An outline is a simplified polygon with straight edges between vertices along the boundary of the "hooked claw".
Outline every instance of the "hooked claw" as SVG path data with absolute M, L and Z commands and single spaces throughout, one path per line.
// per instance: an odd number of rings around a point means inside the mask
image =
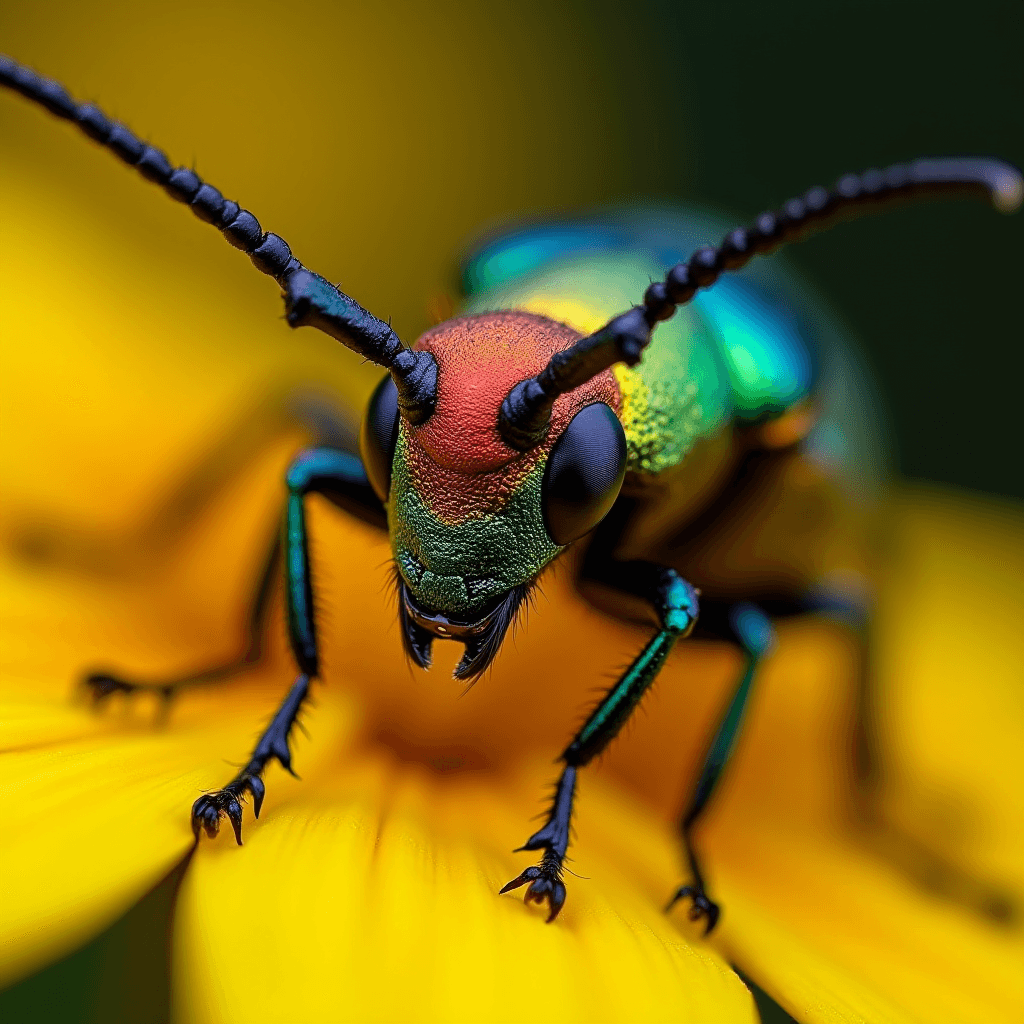
M 533 902 L 541 905 L 546 899 L 549 907 L 549 914 L 545 923 L 553 922 L 564 905 L 566 897 L 566 888 L 560 878 L 557 867 L 545 865 L 528 867 L 518 876 L 500 889 L 501 895 L 530 883 L 524 896 L 524 902 Z
M 242 816 L 241 800 L 247 789 L 252 795 L 255 818 L 259 817 L 265 794 L 265 785 L 259 776 L 251 775 L 232 783 L 224 789 L 205 794 L 194 802 L 191 814 L 193 832 L 198 841 L 200 830 L 205 831 L 208 837 L 213 838 L 218 834 L 221 815 L 226 815 L 231 824 L 237 845 L 243 845 L 241 836 Z
M 717 924 L 720 914 L 720 909 L 718 905 L 709 899 L 701 887 L 688 885 L 679 888 L 673 896 L 665 908 L 667 913 L 681 899 L 688 898 L 692 899 L 693 903 L 688 912 L 688 916 L 691 921 L 697 921 L 702 917 L 706 917 L 705 936 L 709 934 Z

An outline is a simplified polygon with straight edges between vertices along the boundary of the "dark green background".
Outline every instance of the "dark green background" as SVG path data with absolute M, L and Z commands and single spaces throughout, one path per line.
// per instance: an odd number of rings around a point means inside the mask
M 1017 0 L 964 3 L 724 2 L 685 4 L 640 0 L 626 5 L 562 5 L 582 27 L 576 47 L 565 53 L 565 74 L 602 77 L 613 82 L 619 108 L 607 114 L 625 125 L 615 153 L 587 152 L 584 161 L 611 161 L 620 169 L 601 201 L 629 200 L 641 196 L 706 200 L 746 218 L 814 184 L 831 182 L 839 173 L 925 154 L 991 153 L 1023 165 L 1021 38 L 1024 6 Z M 861 339 L 890 411 L 901 470 L 906 475 L 1017 497 L 1024 496 L 1024 461 L 1020 456 L 1024 378 L 1020 313 L 1024 217 L 1003 218 L 977 204 L 957 203 L 904 209 L 881 219 L 851 224 L 792 249 L 789 257 L 833 302 Z M 131 916 L 83 952 L 0 996 L 0 1017 L 6 1021 L 163 1020 L 168 991 L 161 963 L 168 949 L 158 936 L 171 906 L 170 883 Z M 543 7 L 526 4 L 519 13 L 544 33 Z
M 1024 5 L 1018 2 L 942 3 L 787 0 L 783 3 L 637 4 L 639 40 L 648 39 L 664 103 L 647 109 L 646 129 L 672 137 L 677 127 L 690 141 L 681 176 L 697 195 L 746 215 L 782 201 L 809 184 L 832 182 L 838 173 L 923 155 L 986 154 L 1024 166 Z M 842 227 L 788 250 L 788 257 L 829 297 L 860 338 L 880 386 L 894 429 L 899 468 L 904 475 L 1023 497 L 1024 331 L 1022 327 L 1024 214 L 1008 219 L 969 202 L 920 205 Z M 656 147 L 665 156 L 652 164 L 658 187 L 671 195 L 677 172 L 664 139 Z M 672 54 L 683 53 L 681 93 L 688 103 L 673 103 Z M 626 72 L 622 78 L 639 92 L 648 88 Z M 632 140 L 642 161 L 642 135 Z

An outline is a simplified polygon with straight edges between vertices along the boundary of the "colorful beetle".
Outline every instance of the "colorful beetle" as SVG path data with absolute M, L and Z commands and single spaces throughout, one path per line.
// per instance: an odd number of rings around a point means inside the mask
M 290 326 L 315 326 L 390 372 L 372 396 L 360 439 L 360 455 L 324 446 L 303 451 L 288 470 L 283 537 L 273 547 L 252 617 L 258 624 L 274 568 L 283 551 L 289 633 L 299 675 L 244 767 L 224 788 L 201 796 L 192 807 L 193 830 L 215 835 L 225 814 L 241 844 L 242 801 L 248 791 L 258 818 L 264 795 L 263 769 L 273 757 L 291 771 L 289 735 L 320 667 L 304 498 L 315 491 L 388 530 L 394 556 L 402 637 L 410 659 L 427 667 L 434 639 L 458 640 L 466 648 L 455 676 L 471 680 L 487 669 L 540 573 L 573 545 L 580 588 L 594 602 L 624 617 L 654 616 L 655 635 L 598 704 L 561 756 L 563 768 L 546 822 L 523 846 L 543 856 L 501 890 L 527 886 L 525 899 L 547 904 L 553 921 L 567 897 L 562 876 L 577 772 L 609 744 L 642 698 L 677 641 L 695 631 L 730 640 L 746 652 L 746 668 L 716 730 L 681 825 L 692 877 L 670 900 L 691 899 L 690 917 L 714 928 L 720 909 L 708 896 L 690 836 L 734 747 L 758 663 L 773 643 L 772 615 L 799 612 L 835 614 L 859 628 L 865 616 L 863 556 L 850 509 L 828 474 L 808 474 L 826 426 L 838 425 L 813 363 L 836 357 L 813 329 L 793 321 L 791 287 L 777 276 L 752 273 L 728 280 L 687 308 L 698 292 L 756 256 L 886 202 L 972 191 L 1008 213 L 1020 206 L 1023 184 L 1018 170 L 998 161 L 972 158 L 921 160 L 841 178 L 832 189 L 816 188 L 684 258 L 710 231 L 699 219 L 629 213 L 575 225 L 534 228 L 485 247 L 468 266 L 466 314 L 434 327 L 409 350 L 389 327 L 298 261 L 280 236 L 264 232 L 254 216 L 92 106 L 75 103 L 60 85 L 0 56 L 0 82 L 76 125 L 215 227 L 282 286 Z M 188 681 L 136 683 L 97 673 L 87 680 L 97 697 L 148 689 L 168 693 Z M 642 304 L 614 316 L 666 264 L 675 264 L 664 278 L 646 287 Z M 656 345 L 647 350 L 654 327 L 667 320 Z M 856 408 L 847 411 L 847 427 L 857 430 Z

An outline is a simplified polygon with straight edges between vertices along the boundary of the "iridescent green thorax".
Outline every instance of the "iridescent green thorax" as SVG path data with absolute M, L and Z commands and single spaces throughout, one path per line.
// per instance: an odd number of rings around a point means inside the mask
M 732 409 L 728 375 L 716 336 L 696 311 L 683 306 L 672 320 L 659 325 L 653 341 L 636 367 L 615 366 L 614 372 L 622 395 L 620 418 L 627 437 L 627 471 L 653 476 L 681 463 L 698 440 L 715 433 L 729 421 Z M 597 254 L 554 261 L 529 274 L 470 297 L 469 309 L 513 307 L 535 311 L 570 324 L 582 333 L 590 333 L 634 303 L 650 281 L 661 273 L 655 260 L 634 254 Z
M 632 368 L 620 365 L 613 368 L 623 396 L 621 417 L 627 445 L 627 471 L 650 476 L 656 475 L 681 463 L 705 427 L 705 410 L 699 396 L 697 383 L 685 377 L 680 353 L 665 346 L 651 352 L 642 365 Z
M 715 431 L 726 419 L 748 424 L 776 418 L 809 397 L 816 376 L 808 345 L 808 324 L 792 311 L 806 304 L 807 297 L 794 293 L 794 283 L 772 265 L 752 265 L 736 275 L 726 275 L 668 322 L 659 325 L 639 367 L 615 369 L 624 393 L 623 421 L 629 447 L 630 471 L 656 475 L 680 463 L 698 439 Z M 464 275 L 469 309 L 517 307 L 544 313 L 588 333 L 638 301 L 649 281 L 660 278 L 667 267 L 686 259 L 699 246 L 723 236 L 729 225 L 697 210 L 633 207 L 608 211 L 593 220 L 528 227 L 486 245 L 467 263 Z

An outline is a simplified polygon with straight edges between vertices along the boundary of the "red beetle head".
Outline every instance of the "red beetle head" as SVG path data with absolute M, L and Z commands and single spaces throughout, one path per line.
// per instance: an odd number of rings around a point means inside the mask
M 523 312 L 497 312 L 458 318 L 439 325 L 420 338 L 414 349 L 431 353 L 437 365 L 437 398 L 433 414 L 419 426 L 398 417 L 387 497 L 389 531 L 399 578 L 405 639 L 415 661 L 426 665 L 434 637 L 458 639 L 467 645 L 457 676 L 475 676 L 490 662 L 525 595 L 544 567 L 565 547 L 566 537 L 553 536 L 545 509 L 545 479 L 552 454 L 579 412 L 598 402 L 621 435 L 615 415 L 621 400 L 614 373 L 605 371 L 553 402 L 549 432 L 542 442 L 524 452 L 512 448 L 500 435 L 498 421 L 502 402 L 516 383 L 539 373 L 554 355 L 579 342 L 579 332 L 545 317 Z

